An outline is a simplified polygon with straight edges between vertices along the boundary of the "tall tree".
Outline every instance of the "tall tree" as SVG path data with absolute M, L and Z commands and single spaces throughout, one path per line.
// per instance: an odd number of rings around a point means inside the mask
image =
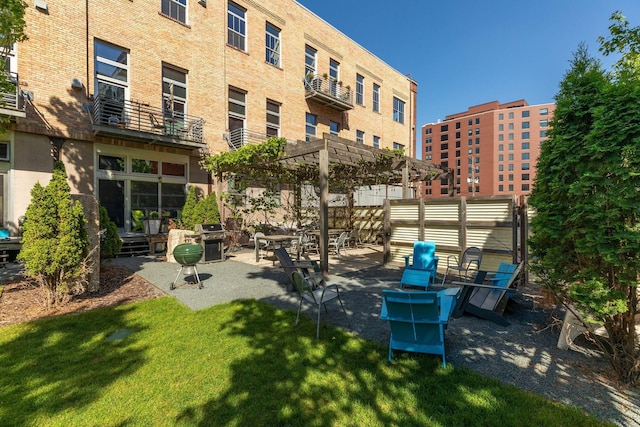
M 637 288 L 640 275 L 640 193 L 637 182 L 640 171 L 640 80 L 630 77 L 633 73 L 615 73 L 612 78 L 601 67 L 599 61 L 589 56 L 585 45 L 580 45 L 562 82 L 556 98 L 557 105 L 547 141 L 543 144 L 538 162 L 536 181 L 529 202 L 538 211 L 531 222 L 532 268 L 547 287 L 566 304 L 576 308 L 586 319 L 603 323 L 609 335 L 608 343 L 596 341 L 610 361 L 619 378 L 626 383 L 637 384 L 640 378 L 640 354 L 633 322 L 637 309 Z

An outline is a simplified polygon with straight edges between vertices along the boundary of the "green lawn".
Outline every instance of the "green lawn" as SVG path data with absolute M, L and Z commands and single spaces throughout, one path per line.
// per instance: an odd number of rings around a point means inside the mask
M 606 425 L 580 412 L 454 366 L 442 369 L 439 357 L 403 354 L 390 365 L 387 361 L 387 347 L 355 337 L 339 329 L 323 328 L 320 341 L 315 340 L 315 323 L 307 317 L 295 328 L 295 313 L 279 310 L 265 303 L 251 301 L 228 303 L 194 313 L 172 298 L 165 297 L 144 302 L 60 317 L 0 329 L 0 425 L 61 426 L 280 426 L 289 425 L 312 426 L 354 425 L 369 426 L 573 426 Z M 127 329 L 134 332 L 122 340 L 106 340 L 114 331 Z

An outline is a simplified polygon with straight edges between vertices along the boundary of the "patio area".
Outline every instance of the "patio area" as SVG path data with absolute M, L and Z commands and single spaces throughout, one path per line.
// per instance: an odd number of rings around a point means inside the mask
M 610 369 L 607 361 L 584 339 L 576 340 L 577 347 L 569 352 L 556 347 L 560 326 L 548 327 L 549 319 L 562 314 L 545 311 L 538 302 L 538 294 L 532 284 L 518 289 L 513 309 L 505 314 L 511 325 L 505 327 L 469 316 L 451 320 L 446 333 L 446 361 L 456 367 L 467 367 L 479 373 L 545 396 L 556 401 L 577 406 L 620 425 L 640 426 L 640 397 L 636 391 L 621 390 L 605 376 Z M 115 259 L 112 263 L 127 267 L 194 310 L 204 309 L 213 305 L 240 299 L 256 299 L 286 310 L 296 310 L 299 301 L 295 292 L 287 291 L 287 278 L 281 268 L 269 258 L 256 263 L 253 248 L 245 248 L 232 254 L 226 261 L 198 265 L 198 271 L 204 287 L 178 282 L 176 290 L 168 289 L 180 269 L 180 265 L 166 262 L 163 257 L 148 256 Z M 397 289 L 403 269 L 401 265 L 382 265 L 382 247 L 374 245 L 359 249 L 353 249 L 339 257 L 331 256 L 329 282 L 339 284 L 347 318 L 337 304 L 328 304 L 328 313 L 322 313 L 322 324 L 329 323 L 349 331 L 360 337 L 376 341 L 387 347 L 390 331 L 388 323 L 379 319 L 382 300 L 382 289 Z M 320 340 L 331 340 L 330 332 L 323 326 L 320 331 Z M 315 310 L 307 306 L 302 313 L 314 317 Z

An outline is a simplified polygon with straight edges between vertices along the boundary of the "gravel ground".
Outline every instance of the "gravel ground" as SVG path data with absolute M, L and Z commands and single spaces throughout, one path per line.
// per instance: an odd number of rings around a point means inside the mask
M 562 313 L 545 310 L 536 301 L 536 290 L 526 287 L 518 290 L 513 304 L 505 315 L 511 325 L 503 326 L 469 316 L 451 320 L 446 333 L 446 356 L 448 364 L 467 367 L 479 373 L 568 405 L 573 405 L 620 426 L 640 426 L 640 389 L 626 389 L 609 379 L 611 372 L 608 362 L 586 340 L 578 338 L 573 349 L 567 351 L 556 348 L 560 325 L 553 319 L 562 319 Z M 297 299 L 294 293 L 287 291 L 286 277 L 280 269 L 272 266 L 270 262 L 259 265 L 234 261 L 198 265 L 198 269 L 205 288 L 201 289 L 180 279 L 176 290 L 169 291 L 169 285 L 176 276 L 180 266 L 149 257 L 115 259 L 117 264 L 126 266 L 193 309 L 199 309 L 227 301 L 250 298 L 265 301 L 285 309 L 297 309 Z M 345 272 L 332 276 L 330 282 L 340 284 L 347 316 L 338 308 L 329 307 L 329 313 L 322 313 L 322 320 L 352 331 L 359 336 L 386 344 L 389 338 L 389 325 L 379 319 L 382 289 L 395 289 L 401 275 L 401 268 L 376 266 Z M 309 315 L 316 315 L 312 310 L 304 310 Z

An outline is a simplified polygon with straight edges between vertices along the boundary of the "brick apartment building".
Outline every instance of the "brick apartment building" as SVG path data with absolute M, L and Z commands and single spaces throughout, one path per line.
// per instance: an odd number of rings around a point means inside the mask
M 417 83 L 394 69 L 294 0 L 162 0 L 144 1 L 122 0 L 90 0 L 79 2 L 56 0 L 29 0 L 25 15 L 28 40 L 15 46 L 6 59 L 6 69 L 16 87 L 15 93 L 4 94 L 0 114 L 11 118 L 8 132 L 0 135 L 0 224 L 15 236 L 19 220 L 30 202 L 30 190 L 36 182 L 46 185 L 52 174 L 52 151 L 65 163 L 73 193 L 96 196 L 122 231 L 131 230 L 131 211 L 158 211 L 172 215 L 183 205 L 187 187 L 194 184 L 206 194 L 225 190 L 222 184 L 214 182 L 199 166 L 201 155 L 235 149 L 244 143 L 264 141 L 268 134 L 301 141 L 328 133 L 381 148 L 405 148 L 407 155 L 415 157 L 415 116 Z
M 453 186 L 455 195 L 468 196 L 528 195 L 532 189 L 537 159 L 555 108 L 555 103 L 530 105 L 524 99 L 512 102 L 503 104 L 495 101 L 471 107 L 467 111 L 446 116 L 445 121 L 423 125 L 421 131 L 423 146 L 423 159 L 454 169 L 455 176 Z M 427 184 L 422 194 L 428 198 L 448 197 L 450 184 L 447 179 Z

